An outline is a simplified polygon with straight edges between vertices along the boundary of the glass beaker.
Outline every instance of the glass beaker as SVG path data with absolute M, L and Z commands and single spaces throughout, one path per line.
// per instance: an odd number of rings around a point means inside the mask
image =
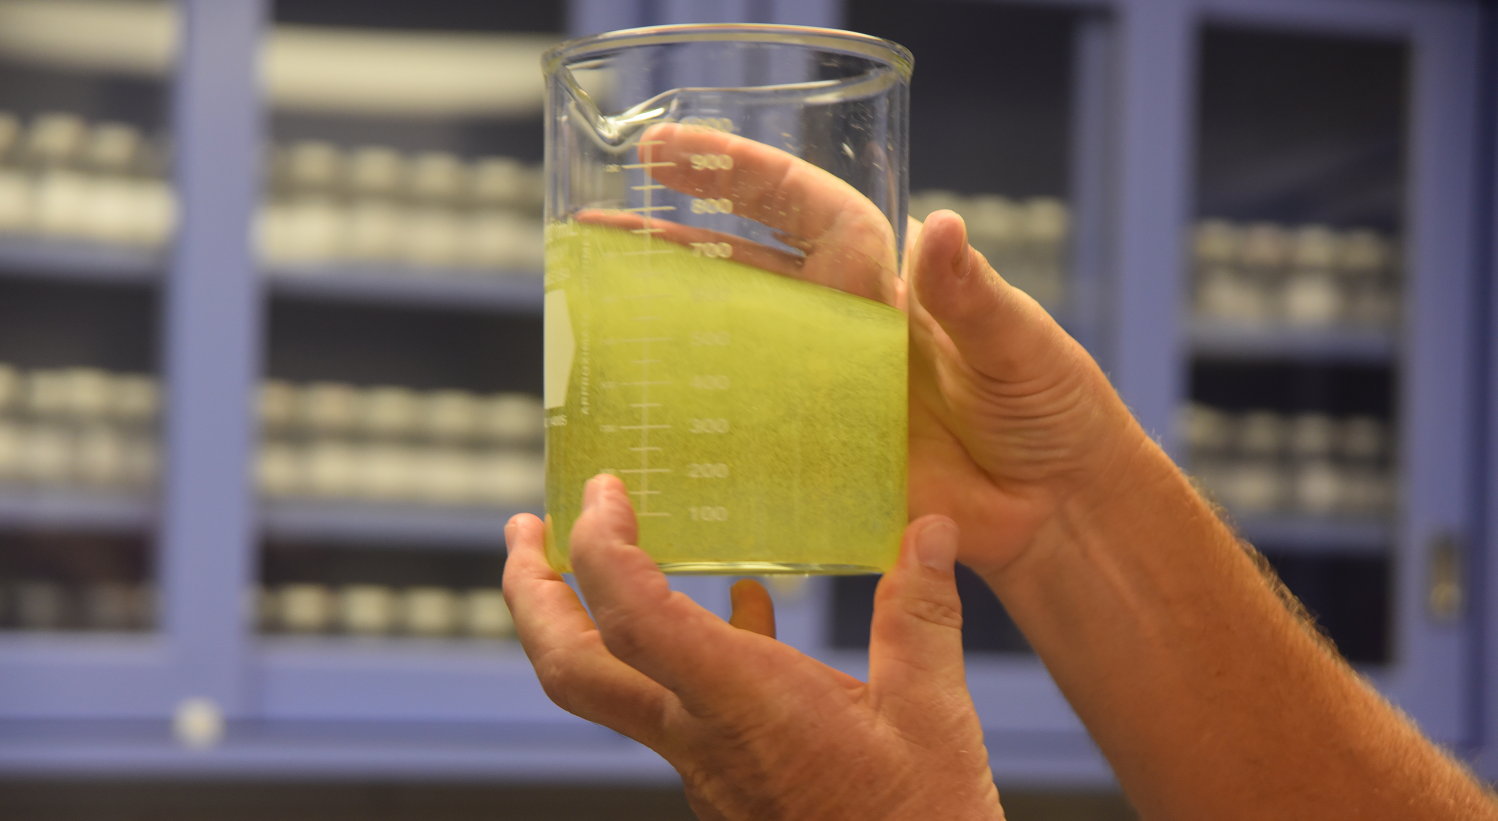
M 907 514 L 907 322 L 898 302 L 906 215 L 909 52 L 894 43 L 844 31 L 770 25 L 691 25 L 626 30 L 563 43 L 542 57 L 548 95 L 546 148 L 545 353 L 547 549 L 553 567 L 569 571 L 567 546 L 586 480 L 601 471 L 618 475 L 628 487 L 639 521 L 639 543 L 667 573 L 879 573 L 893 565 Z

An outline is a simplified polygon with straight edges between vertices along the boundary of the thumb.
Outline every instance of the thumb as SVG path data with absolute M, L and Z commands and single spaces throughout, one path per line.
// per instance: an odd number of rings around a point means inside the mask
M 907 526 L 896 566 L 880 580 L 876 593 L 870 645 L 870 686 L 879 691 L 909 695 L 922 692 L 943 694 L 966 691 L 961 634 L 961 604 L 956 588 L 954 569 L 959 533 L 955 522 L 944 516 L 928 514 Z
M 920 308 L 911 312 L 914 317 L 939 324 L 965 361 L 984 375 L 999 379 L 1020 378 L 1038 365 L 1049 368 L 1048 363 L 1036 363 L 1036 352 L 1059 349 L 1046 337 L 1063 333 L 1034 299 L 1003 280 L 984 257 L 969 246 L 966 228 L 962 218 L 950 210 L 934 212 L 923 225 L 916 241 L 912 272 L 914 297 Z

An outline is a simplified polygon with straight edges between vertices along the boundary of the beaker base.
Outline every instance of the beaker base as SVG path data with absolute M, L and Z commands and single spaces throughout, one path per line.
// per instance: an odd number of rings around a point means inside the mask
M 856 575 L 879 574 L 885 572 L 885 567 L 843 564 L 759 562 L 704 562 L 665 562 L 658 565 L 664 573 L 676 575 L 724 575 L 747 576 L 787 575 Z

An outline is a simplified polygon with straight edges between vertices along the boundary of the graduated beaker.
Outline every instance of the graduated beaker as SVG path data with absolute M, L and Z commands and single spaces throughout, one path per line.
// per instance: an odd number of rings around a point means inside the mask
M 907 198 L 908 85 L 913 61 L 903 47 L 873 37 L 834 30 L 759 25 L 693 25 L 628 30 L 562 43 L 543 57 L 548 93 L 546 150 L 545 373 L 548 560 L 567 571 L 568 541 L 587 478 L 604 471 L 618 475 L 628 488 L 639 522 L 639 544 L 667 573 L 876 573 L 892 567 L 906 520 L 907 420 L 907 322 L 897 306 Z

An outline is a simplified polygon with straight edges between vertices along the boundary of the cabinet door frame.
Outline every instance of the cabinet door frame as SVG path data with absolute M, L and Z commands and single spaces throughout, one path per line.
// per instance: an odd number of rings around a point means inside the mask
M 1477 648 L 1470 607 L 1453 618 L 1436 613 L 1429 604 L 1437 553 L 1448 536 L 1470 553 L 1473 537 L 1478 392 L 1474 383 L 1479 346 L 1477 294 L 1480 30 L 1476 3 L 1359 2 L 1346 0 L 1196 0 L 1204 25 L 1394 40 L 1409 48 L 1407 147 L 1403 221 L 1404 317 L 1396 366 L 1401 509 L 1392 550 L 1392 662 L 1365 671 L 1386 695 L 1412 715 L 1428 735 L 1443 743 L 1466 747 L 1476 741 L 1475 664 Z
M 178 57 L 171 70 L 174 180 L 179 200 L 179 225 L 160 281 L 163 412 L 160 431 L 164 457 L 154 537 L 159 606 L 157 631 L 142 636 L 72 635 L 7 636 L 0 644 L 0 720 L 145 719 L 161 721 L 150 733 L 164 735 L 165 722 L 186 698 L 207 699 L 229 718 L 245 715 L 250 678 L 244 605 L 254 547 L 255 514 L 248 470 L 253 437 L 251 392 L 258 379 L 260 293 L 248 233 L 259 197 L 260 101 L 256 67 L 267 6 L 264 0 L 180 0 Z

